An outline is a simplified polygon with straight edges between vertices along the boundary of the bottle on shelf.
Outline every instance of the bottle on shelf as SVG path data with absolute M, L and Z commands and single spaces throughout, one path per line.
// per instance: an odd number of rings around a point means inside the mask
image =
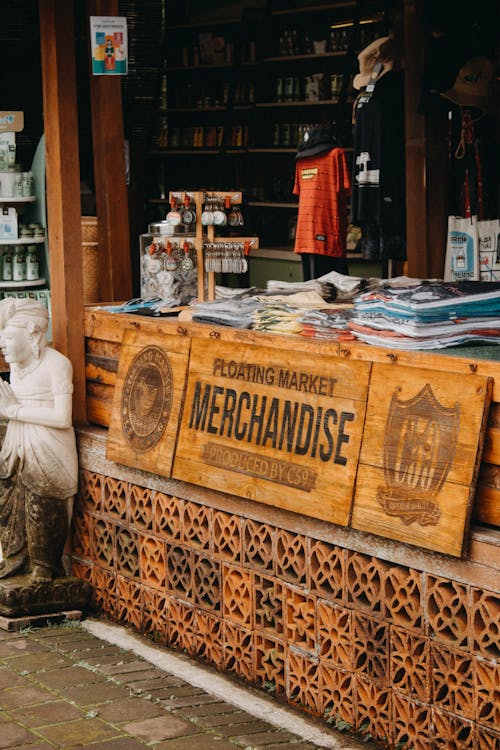
M 2 271 L 2 277 L 4 281 L 13 281 L 13 248 L 11 245 L 7 245 L 4 250 L 3 256 Z
M 27 246 L 26 265 L 26 281 L 34 281 L 39 279 L 39 264 L 38 249 L 36 244 Z
M 26 253 L 24 245 L 16 245 L 15 248 L 13 262 L 13 281 L 26 281 Z

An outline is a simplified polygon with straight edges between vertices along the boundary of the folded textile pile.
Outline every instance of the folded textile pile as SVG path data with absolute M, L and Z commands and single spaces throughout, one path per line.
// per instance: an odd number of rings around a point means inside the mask
M 333 308 L 308 311 L 302 314 L 300 319 L 302 323 L 302 330 L 300 334 L 305 337 L 316 339 L 346 341 L 355 339 L 355 335 L 349 328 L 349 323 L 352 319 L 353 313 L 352 307 L 337 308 Z
M 316 291 L 326 302 L 352 301 L 356 295 L 365 290 L 378 287 L 380 283 L 379 279 L 366 278 L 356 277 L 345 275 L 333 271 L 319 278 L 303 282 L 288 282 L 273 280 L 268 281 L 266 287 L 268 293 L 277 294 L 291 294 L 299 292 Z
M 252 327 L 255 311 L 260 306 L 258 301 L 255 297 L 242 295 L 236 295 L 229 299 L 225 299 L 196 303 L 192 305 L 192 317 L 193 321 L 211 323 L 240 328 L 248 328 Z
M 280 302 L 273 303 L 269 302 L 263 303 L 261 302 L 255 311 L 254 316 L 253 327 L 255 330 L 285 334 L 299 334 L 302 330 L 302 324 L 300 320 L 303 310 Z
M 444 348 L 464 343 L 500 343 L 500 282 L 424 282 L 415 286 L 387 287 L 361 294 L 354 303 L 354 315 L 348 326 L 359 340 L 375 345 L 400 349 L 416 350 Z

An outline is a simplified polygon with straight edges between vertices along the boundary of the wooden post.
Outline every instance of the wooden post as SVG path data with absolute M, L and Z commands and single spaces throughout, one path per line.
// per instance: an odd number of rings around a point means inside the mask
M 131 261 L 127 190 L 125 172 L 125 149 L 120 76 L 105 75 L 95 76 L 90 73 L 90 86 L 92 118 L 92 134 L 99 246 L 98 268 L 99 282 L 99 301 L 116 301 L 129 299 L 132 295 Z M 87 16 L 120 16 L 118 0 L 87 0 Z M 137 237 L 137 253 L 139 241 Z
M 74 372 L 74 395 L 73 418 L 75 423 L 86 422 L 83 316 L 83 280 L 81 234 L 80 179 L 76 91 L 73 0 L 40 0 L 39 6 L 44 120 L 46 145 L 46 176 L 49 262 L 51 293 L 53 344 L 71 360 Z
M 447 204 L 447 164 L 446 119 L 442 113 L 431 114 L 418 112 L 422 93 L 421 82 L 426 62 L 426 41 L 421 16 L 421 4 L 416 0 L 405 0 L 404 8 L 405 64 L 405 105 L 407 238 L 408 275 L 421 278 L 437 277 L 442 279 L 446 244 Z

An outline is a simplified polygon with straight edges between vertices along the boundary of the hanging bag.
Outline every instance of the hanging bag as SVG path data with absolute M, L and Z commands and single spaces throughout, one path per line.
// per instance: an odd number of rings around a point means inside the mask
M 481 281 L 500 281 L 500 219 L 478 221 L 480 268 L 480 275 Z
M 443 281 L 472 281 L 480 279 L 479 262 L 479 240 L 477 215 L 467 218 L 448 216 L 448 229 L 446 253 Z

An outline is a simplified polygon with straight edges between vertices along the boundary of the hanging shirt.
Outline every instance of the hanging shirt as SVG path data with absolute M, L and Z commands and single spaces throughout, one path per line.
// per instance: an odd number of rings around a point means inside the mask
M 373 93 L 365 104 L 358 98 L 359 105 L 355 103 L 355 123 L 353 133 L 353 170 L 351 208 L 351 221 L 353 225 L 361 227 L 364 235 L 362 245 L 364 257 L 372 259 L 385 258 L 402 259 L 406 258 L 405 225 L 405 205 L 404 94 L 402 73 L 390 71 L 376 82 Z
M 297 158 L 293 193 L 299 196 L 298 215 L 294 251 L 296 253 L 311 253 L 336 257 L 346 257 L 347 220 L 348 216 L 347 201 L 350 188 L 349 174 L 344 149 L 335 148 L 327 152 L 305 158 Z

